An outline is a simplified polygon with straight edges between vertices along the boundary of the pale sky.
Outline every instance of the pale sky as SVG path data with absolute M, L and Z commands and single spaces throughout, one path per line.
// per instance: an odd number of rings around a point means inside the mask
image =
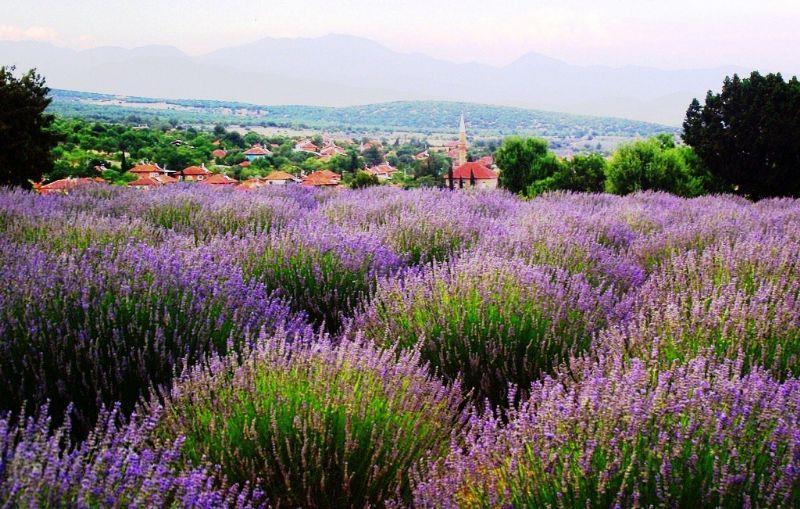
M 152 44 L 168 44 L 194 55 L 267 37 L 313 37 L 335 32 L 371 38 L 397 51 L 422 53 L 455 61 L 475 61 L 505 65 L 530 50 L 577 64 L 644 65 L 671 69 L 734 65 L 793 74 L 800 74 L 800 0 L 463 0 L 459 1 L 411 0 L 224 0 L 0 0 L 0 40 L 37 39 L 75 48 L 109 45 L 131 47 Z

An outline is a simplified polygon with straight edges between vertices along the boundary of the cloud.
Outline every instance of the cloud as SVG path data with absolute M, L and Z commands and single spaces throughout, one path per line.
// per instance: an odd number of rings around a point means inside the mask
M 60 46 L 70 47 L 74 49 L 85 49 L 97 46 L 98 42 L 94 36 L 90 35 L 64 36 L 51 26 L 30 26 L 26 28 L 10 25 L 0 25 L 0 41 L 6 40 L 15 41 L 33 41 L 46 42 Z
M 30 26 L 26 28 L 10 25 L 0 25 L 0 40 L 10 40 L 14 41 L 29 40 L 48 42 L 60 42 L 59 32 L 52 27 L 46 26 Z

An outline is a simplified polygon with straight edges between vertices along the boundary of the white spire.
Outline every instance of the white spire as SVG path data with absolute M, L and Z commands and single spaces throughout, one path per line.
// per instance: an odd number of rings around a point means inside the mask
M 463 111 L 460 118 L 460 122 L 459 131 L 460 133 L 464 133 L 466 132 L 464 116 Z

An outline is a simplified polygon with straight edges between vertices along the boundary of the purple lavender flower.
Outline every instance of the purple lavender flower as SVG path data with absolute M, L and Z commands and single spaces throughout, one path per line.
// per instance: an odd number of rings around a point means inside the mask
M 7 417 L 0 418 L 0 503 L 5 507 L 121 507 L 243 508 L 263 506 L 263 496 L 247 488 L 227 487 L 215 479 L 216 469 L 205 466 L 183 470 L 178 460 L 183 442 L 182 437 L 157 449 L 148 446 L 154 420 L 135 418 L 129 424 L 120 424 L 119 408 L 100 412 L 97 425 L 81 444 L 71 443 L 69 422 L 51 432 L 47 406 L 43 406 L 38 417 L 14 419 Z
M 569 376 L 549 377 L 533 385 L 530 398 L 510 414 L 507 427 L 494 415 L 472 419 L 465 448 L 455 441 L 449 457 L 435 461 L 430 471 L 419 475 L 414 498 L 416 507 L 454 508 L 459 507 L 610 507 L 666 506 L 671 507 L 741 507 L 748 504 L 760 507 L 798 507 L 800 499 L 800 383 L 796 378 L 779 383 L 760 369 L 742 377 L 741 366 L 696 358 L 687 364 L 659 372 L 647 369 L 642 361 L 623 362 L 619 357 L 585 367 L 577 384 Z

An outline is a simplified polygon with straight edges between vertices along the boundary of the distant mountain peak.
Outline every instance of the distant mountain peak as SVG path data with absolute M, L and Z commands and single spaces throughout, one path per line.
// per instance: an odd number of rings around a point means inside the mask
M 317 37 L 293 38 L 266 37 L 252 43 L 222 49 L 192 58 L 173 46 L 155 45 L 129 49 L 108 47 L 76 52 L 44 43 L 0 43 L 0 64 L 18 64 L 18 68 L 37 67 L 53 87 L 140 96 L 202 98 L 246 101 L 264 104 L 291 104 L 343 106 L 399 100 L 449 100 L 522 107 L 561 112 L 633 119 L 664 124 L 679 125 L 692 98 L 705 96 L 706 90 L 719 88 L 728 71 L 723 69 L 665 70 L 628 66 L 575 65 L 535 52 L 527 53 L 508 65 L 500 67 L 477 63 L 456 63 L 417 53 L 400 53 L 368 38 L 338 33 L 332 33 Z
M 568 66 L 569 64 L 561 60 L 536 52 L 528 52 L 518 58 L 505 67 L 537 66 Z

